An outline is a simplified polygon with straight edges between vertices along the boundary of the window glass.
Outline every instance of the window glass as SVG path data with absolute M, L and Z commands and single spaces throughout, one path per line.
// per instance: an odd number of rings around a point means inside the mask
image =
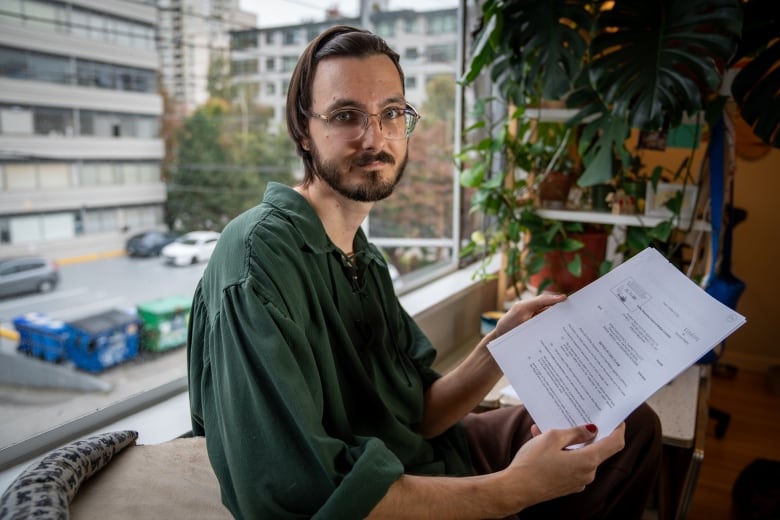
M 292 29 L 287 29 L 283 31 L 283 45 L 295 45 L 300 43 L 300 31 L 297 29 L 290 28 Z
M 67 109 L 44 107 L 36 107 L 34 110 L 34 125 L 35 133 L 39 135 L 56 135 L 60 136 L 73 135 L 74 131 L 73 122 L 73 110 Z
M 401 291 L 410 289 L 444 268 L 454 268 L 457 264 L 459 229 L 455 213 L 457 189 L 457 178 L 453 160 L 456 138 L 456 61 L 458 38 L 455 25 L 450 35 L 436 37 L 436 44 L 441 50 L 440 68 L 449 72 L 428 77 L 431 68 L 420 60 L 406 58 L 416 58 L 418 47 L 402 47 L 395 49 L 403 54 L 403 66 L 406 79 L 406 97 L 418 110 L 422 117 L 410 139 L 408 160 L 404 176 L 392 196 L 374 206 L 365 227 L 371 240 L 383 249 L 389 261 L 401 274 Z M 449 18 L 456 21 L 457 3 L 453 0 Z
M 0 131 L 4 135 L 18 134 L 21 135 L 32 135 L 34 126 L 33 122 L 34 118 L 33 114 L 33 110 L 25 107 L 13 106 L 0 107 Z
M 22 17 L 22 0 L 0 0 L 0 19 L 10 20 L 15 23 L 18 23 Z
M 282 56 L 282 72 L 288 73 L 292 72 L 296 65 L 298 60 L 298 56 Z
M 148 184 L 157 183 L 161 181 L 160 176 L 160 168 L 159 164 L 155 163 L 139 163 L 138 167 L 140 183 Z
M 419 30 L 418 25 L 418 21 L 417 17 L 405 17 L 404 20 L 404 32 L 408 34 L 416 34 Z
M 140 138 L 149 139 L 158 137 L 159 131 L 159 122 L 156 117 L 146 116 L 135 116 L 135 131 L 134 136 Z
M 5 165 L 5 170 L 6 188 L 9 191 L 24 190 L 30 190 L 37 187 L 36 169 L 34 164 L 28 163 L 11 163 Z
M 15 244 L 22 243 L 36 242 L 41 240 L 43 236 L 41 226 L 40 217 L 36 216 L 30 216 L 26 217 L 15 217 L 10 220 L 10 242 Z
M 54 32 L 57 17 L 55 4 L 34 0 L 27 0 L 24 4 L 24 8 L 26 23 L 31 26 L 39 27 L 45 30 Z
M 29 78 L 29 73 L 27 67 L 26 51 L 7 47 L 0 47 L 0 76 L 20 79 Z
M 67 58 L 31 52 L 27 56 L 29 78 L 41 81 L 60 83 L 70 83 L 72 76 L 70 66 L 70 60 Z
M 372 241 L 381 247 L 392 265 L 401 272 L 404 290 L 457 265 L 459 232 L 458 187 L 452 158 L 457 137 L 455 127 L 457 33 L 442 22 L 434 43 L 441 47 L 442 61 L 433 69 L 420 56 L 427 56 L 428 46 L 424 16 L 403 17 L 383 26 L 368 28 L 387 35 L 389 31 L 415 33 L 414 41 L 390 42 L 403 55 L 407 100 L 416 106 L 423 116 L 411 140 L 406 174 L 393 197 L 377 205 L 366 223 L 366 229 Z M 67 168 L 72 168 L 72 184 L 98 196 L 85 201 L 83 207 L 72 213 L 43 218 L 20 219 L 0 218 L 0 241 L 23 240 L 38 241 L 46 237 L 86 236 L 92 233 L 106 233 L 127 228 L 146 229 L 165 226 L 167 217 L 161 204 L 130 207 L 107 207 L 111 202 L 101 198 L 100 193 L 113 194 L 127 186 L 134 192 L 160 190 L 161 166 L 155 161 L 128 162 L 90 161 L 73 163 L 67 166 L 57 164 L 5 166 L 5 186 L 14 190 L 39 189 L 38 184 L 65 189 L 68 184 Z M 293 29 L 264 32 L 265 38 L 254 32 L 247 32 L 246 41 L 232 42 L 248 49 L 257 46 L 251 40 L 259 37 L 267 47 L 257 54 L 264 71 L 286 72 L 278 78 L 271 74 L 264 78 L 263 92 L 274 98 L 267 108 L 278 112 L 280 122 L 284 111 L 277 102 L 288 90 L 289 74 L 297 61 L 299 50 L 291 45 L 302 45 L 306 26 Z M 160 132 L 159 117 L 79 109 L 76 113 L 80 135 L 101 138 L 157 138 Z M 151 27 L 96 13 L 70 4 L 72 28 L 83 36 L 133 46 L 154 45 Z M 77 83 L 82 86 L 156 92 L 156 76 L 153 72 L 78 59 L 77 64 Z M 33 130 L 33 111 L 26 107 L 0 107 L 0 129 Z M 35 108 L 35 129 L 42 125 L 41 118 L 54 130 L 67 128 L 67 111 L 46 113 Z M 283 49 L 288 56 L 273 50 L 274 32 L 281 32 L 276 41 L 292 46 Z M 74 418 L 52 414 L 51 428 Z M 132 395 L 144 390 L 144 382 L 131 381 L 135 386 Z M 453 24 L 457 1 L 451 0 Z M 149 262 L 133 276 L 157 262 Z M 139 184 L 157 184 L 137 189 Z M 5 6 L 13 0 L 0 0 Z
M 62 240 L 75 237 L 74 217 L 72 213 L 58 213 L 41 216 L 41 220 L 42 236 L 44 240 Z
M 395 36 L 395 20 L 394 18 L 390 20 L 382 20 L 377 22 L 375 26 L 375 33 L 384 38 L 389 38 Z
M 38 163 L 38 175 L 40 187 L 42 189 L 50 189 L 65 188 L 69 187 L 69 169 L 67 163 Z

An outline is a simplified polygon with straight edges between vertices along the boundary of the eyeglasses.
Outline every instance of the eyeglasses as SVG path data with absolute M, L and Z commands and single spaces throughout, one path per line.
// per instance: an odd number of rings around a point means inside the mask
M 377 117 L 382 135 L 387 139 L 392 140 L 405 139 L 410 136 L 421 116 L 412 105 L 407 104 L 403 107 L 391 106 L 376 114 L 370 114 L 356 108 L 343 108 L 335 110 L 327 115 L 311 113 L 307 116 L 324 120 L 332 130 L 335 137 L 342 140 L 350 141 L 362 138 L 368 126 L 370 117 Z

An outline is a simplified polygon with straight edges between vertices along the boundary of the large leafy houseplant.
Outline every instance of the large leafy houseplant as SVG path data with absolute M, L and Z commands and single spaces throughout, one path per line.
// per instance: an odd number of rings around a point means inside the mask
M 723 100 L 719 93 L 726 69 L 742 57 L 754 58 L 739 71 L 733 83 L 733 94 L 742 115 L 760 138 L 778 147 L 780 140 L 780 68 L 775 67 L 780 60 L 778 21 L 772 0 L 685 0 L 616 0 L 612 2 L 557 0 L 486 0 L 482 5 L 482 24 L 475 34 L 472 56 L 462 82 L 469 84 L 488 73 L 501 99 L 510 107 L 534 106 L 545 100 L 560 100 L 578 113 L 566 123 L 578 131 L 578 149 L 585 168 L 577 183 L 583 187 L 612 182 L 620 170 L 631 167 L 632 155 L 625 145 L 631 129 L 664 130 L 676 128 L 685 116 L 703 112 L 720 115 Z M 512 264 L 522 256 L 513 237 L 508 235 L 530 221 L 531 207 L 498 210 L 490 205 L 501 199 L 512 201 L 510 194 L 495 195 L 498 188 L 512 190 L 518 186 L 501 181 L 508 175 L 481 165 L 466 169 L 461 183 L 477 192 L 471 207 L 494 217 L 496 233 L 487 233 L 482 244 L 490 251 L 490 243 L 500 242 L 507 257 L 507 272 L 523 269 Z M 490 148 L 492 154 L 509 156 L 502 166 L 512 162 L 517 154 L 506 133 L 522 110 L 507 113 L 508 123 L 494 126 L 501 131 L 483 139 L 476 147 Z M 640 233 L 645 241 L 666 239 L 674 223 L 665 223 L 661 228 Z M 680 202 L 670 201 L 671 210 Z

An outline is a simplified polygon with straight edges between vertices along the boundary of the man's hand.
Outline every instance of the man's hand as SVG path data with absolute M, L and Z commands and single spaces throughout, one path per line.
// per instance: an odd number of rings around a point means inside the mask
M 595 478 L 597 468 L 603 461 L 623 449 L 624 445 L 625 424 L 621 424 L 614 432 L 600 440 L 589 444 L 597 436 L 596 428 L 592 425 L 556 430 L 550 430 L 540 435 L 537 428 L 531 430 L 536 436 L 525 444 L 517 453 L 511 464 L 505 471 L 508 483 L 515 482 L 518 495 L 522 497 L 520 507 L 524 508 L 534 504 L 581 491 Z M 567 447 L 584 443 L 584 447 L 568 450 Z
M 564 301 L 567 297 L 563 294 L 543 294 L 538 296 L 515 303 L 503 317 L 498 322 L 494 330 L 491 334 L 491 339 L 495 339 L 548 308 L 553 305 Z

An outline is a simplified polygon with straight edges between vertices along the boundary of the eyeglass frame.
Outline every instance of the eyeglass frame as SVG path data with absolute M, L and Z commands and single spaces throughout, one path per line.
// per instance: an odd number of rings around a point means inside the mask
M 343 111 L 352 111 L 360 113 L 364 116 L 364 123 L 362 127 L 362 132 L 356 137 L 349 139 L 341 139 L 345 141 L 355 141 L 360 139 L 364 136 L 369 124 L 369 117 L 377 117 L 379 124 L 380 130 L 383 130 L 381 112 L 373 114 L 358 108 L 345 106 L 335 109 L 327 115 L 306 111 L 301 109 L 301 112 L 308 117 L 315 118 L 325 121 L 328 126 L 332 124 L 330 120 L 336 114 Z M 411 129 L 406 131 L 403 137 L 396 137 L 398 138 L 389 137 L 382 133 L 383 137 L 390 140 L 394 140 L 409 139 L 417 124 L 422 117 L 412 104 L 405 102 L 403 110 L 404 116 L 411 115 L 414 119 L 414 124 Z M 410 126 L 405 124 L 405 127 Z

